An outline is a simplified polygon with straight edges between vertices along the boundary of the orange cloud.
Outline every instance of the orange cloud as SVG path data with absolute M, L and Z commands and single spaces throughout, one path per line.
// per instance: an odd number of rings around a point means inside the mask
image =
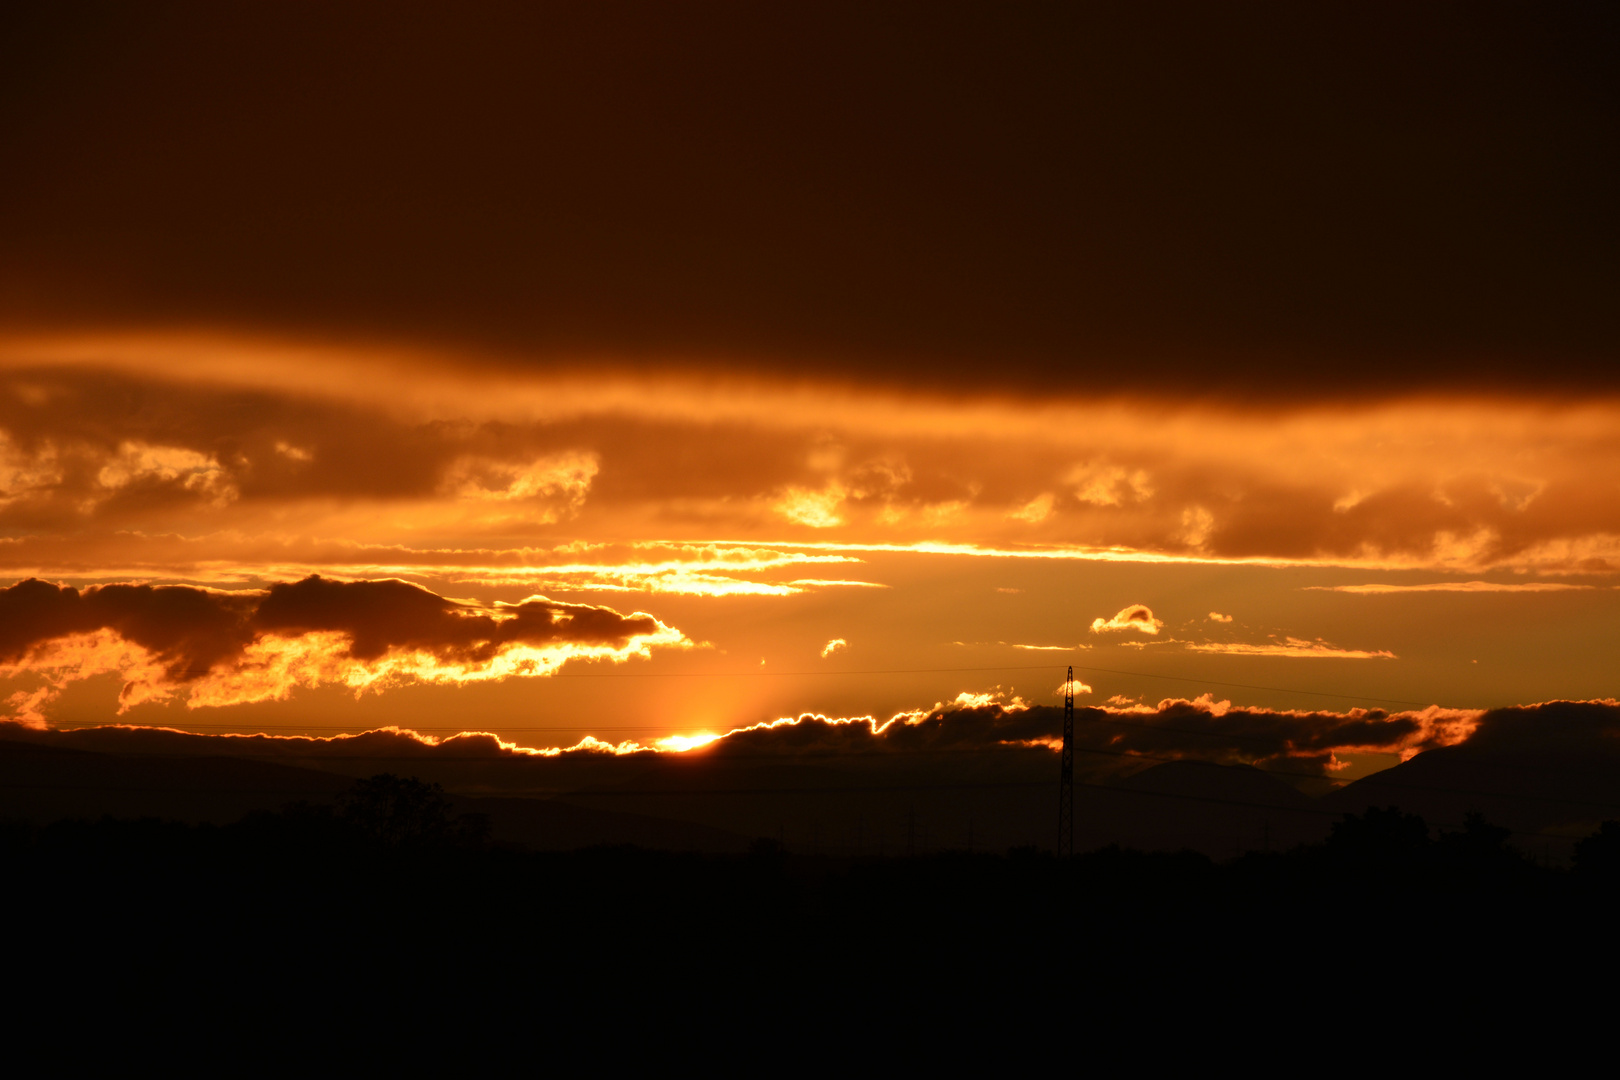
M 451 600 L 401 580 L 341 581 L 312 577 L 262 590 L 231 592 L 187 586 L 107 585 L 80 590 L 29 579 L 0 592 L 0 675 L 38 674 L 57 690 L 69 682 L 115 671 L 124 679 L 120 711 L 145 702 L 184 696 L 188 707 L 219 706 L 285 698 L 296 689 L 334 683 L 361 692 L 409 682 L 462 683 L 551 674 L 571 659 L 600 659 L 621 662 L 657 647 L 690 647 L 683 634 L 645 613 L 623 615 L 609 608 L 555 602 L 543 597 L 486 608 Z M 49 695 L 12 699 L 19 716 L 38 722 Z
M 1379 659 L 1396 659 L 1395 653 L 1385 650 L 1370 651 L 1338 648 L 1325 642 L 1288 637 L 1282 643 L 1249 644 L 1233 643 L 1202 643 L 1188 645 L 1190 651 L 1231 655 L 1286 657 L 1300 658 Z
M 1163 621 L 1155 618 L 1151 610 L 1146 605 L 1132 605 L 1123 609 L 1109 619 L 1096 618 L 1090 626 L 1093 633 L 1133 630 L 1146 634 L 1157 635 L 1164 625 Z
M 1553 592 L 1591 589 L 1596 586 L 1558 582 L 1525 582 L 1505 583 L 1474 580 L 1465 582 L 1442 582 L 1402 585 L 1377 583 L 1373 584 L 1305 587 L 1307 591 L 1329 591 L 1368 595 L 1431 592 L 1484 593 L 1509 592 Z
M 1196 699 L 1166 699 L 1151 707 L 1115 698 L 1105 708 L 1085 706 L 1077 709 L 1076 740 L 1091 765 L 1119 766 L 1133 757 L 1169 757 L 1249 764 L 1288 760 L 1294 768 L 1327 772 L 1335 767 L 1334 753 L 1378 752 L 1410 757 L 1420 751 L 1459 744 L 1472 736 L 1486 712 L 1438 707 L 1394 713 L 1379 709 L 1353 709 L 1343 713 L 1235 707 L 1206 694 Z M 951 702 L 898 713 L 882 721 L 873 716 L 835 717 L 808 713 L 731 730 L 718 737 L 703 736 L 703 751 L 716 754 L 790 756 L 802 754 L 973 751 L 1059 746 L 1063 709 L 1006 698 L 1001 693 L 963 693 Z M 1091 692 L 1080 683 L 1076 693 Z
M 447 548 L 505 553 L 530 545 L 541 526 L 568 518 L 582 537 L 631 536 L 685 543 L 725 538 L 808 549 L 830 541 L 846 552 L 886 549 L 1067 559 L 1345 566 L 1475 573 L 1498 568 L 1570 575 L 1620 568 L 1620 492 L 1604 479 L 1620 470 L 1620 401 L 1528 402 L 1423 398 L 1350 405 L 1282 405 L 1265 417 L 1212 405 L 1084 401 L 950 400 L 875 388 L 764 380 L 717 383 L 692 377 L 475 371 L 450 355 L 304 346 L 244 338 L 116 335 L 0 340 L 0 529 L 40 539 L 34 563 L 2 558 L 17 570 L 68 571 L 41 548 L 98 549 L 93 565 L 114 568 L 136 538 L 169 536 L 222 550 L 339 543 L 396 546 L 407 563 Z M 253 573 L 286 564 L 241 561 Z
M 569 747 L 528 748 L 479 731 L 438 738 L 396 728 L 336 736 L 204 735 L 119 724 L 69 730 L 9 725 L 5 737 L 93 750 L 273 757 L 280 753 L 299 758 L 516 758 L 541 771 L 580 757 L 601 760 L 651 751 L 783 758 L 845 754 L 981 753 L 1056 747 L 1064 710 L 1054 705 L 1036 705 L 993 692 L 962 692 L 952 701 L 900 712 L 881 720 L 873 716 L 832 717 L 810 712 L 716 733 L 698 732 L 642 743 L 632 740 L 613 742 L 587 736 Z M 1244 708 L 1204 695 L 1192 700 L 1171 698 L 1150 706 L 1115 697 L 1107 707 L 1078 707 L 1075 741 L 1088 768 L 1109 770 L 1164 757 L 1251 764 L 1286 762 L 1291 770 L 1332 771 L 1335 753 L 1375 752 L 1409 756 L 1479 737 L 1497 741 L 1534 740 L 1547 725 L 1535 723 L 1541 711 L 1569 711 L 1570 702 L 1492 711 L 1432 707 L 1393 713 L 1374 708 L 1335 712 Z M 1620 709 L 1613 701 L 1573 705 L 1589 722 L 1570 736 L 1594 732 L 1607 742 L 1620 727 Z M 515 781 L 527 789 L 548 785 L 531 775 Z

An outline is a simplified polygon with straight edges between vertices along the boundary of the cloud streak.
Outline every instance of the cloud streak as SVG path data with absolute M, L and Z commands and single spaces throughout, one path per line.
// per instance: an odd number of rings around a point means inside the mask
M 1377 595 L 1434 592 L 1465 593 L 1532 593 L 1589 590 L 1596 586 L 1561 582 L 1526 582 L 1506 583 L 1475 580 L 1464 582 L 1440 582 L 1406 585 L 1377 583 L 1371 584 L 1328 586 L 1307 586 L 1305 591 L 1325 591 L 1364 595 Z
M 1304 658 L 1369 659 L 1396 659 L 1396 654 L 1387 650 L 1361 650 L 1340 648 L 1324 642 L 1290 637 L 1281 642 L 1253 644 L 1243 643 L 1192 643 L 1187 646 L 1188 651 L 1229 655 Z

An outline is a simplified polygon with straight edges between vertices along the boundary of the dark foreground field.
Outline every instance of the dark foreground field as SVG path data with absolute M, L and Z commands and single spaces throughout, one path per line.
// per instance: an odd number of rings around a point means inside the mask
M 1333 1009 L 1342 996 L 1372 993 L 1443 1011 L 1493 1007 L 1609 978 L 1620 889 L 1620 826 L 1611 824 L 1578 847 L 1573 869 L 1544 866 L 1507 845 L 1505 832 L 1474 816 L 1464 829 L 1435 836 L 1420 818 L 1387 808 L 1343 817 L 1323 843 L 1215 862 L 1200 854 L 1104 849 L 1065 859 L 1032 850 L 853 859 L 795 854 L 764 838 L 743 854 L 684 854 L 625 846 L 542 853 L 491 843 L 486 825 L 418 782 L 374 777 L 333 805 L 296 805 L 222 826 L 116 819 L 9 825 L 3 832 L 9 982 L 56 1023 L 68 1015 L 94 1025 L 174 1025 L 214 1040 L 274 1017 L 288 1039 L 386 1032 L 394 1047 L 505 1023 L 559 1037 L 584 1024 L 740 1025 L 738 1037 L 795 1017 L 837 1039 L 851 1025 L 920 1012 L 936 1023 L 986 1024 L 990 1009 L 1095 1025 L 1173 1015 L 1181 1025 L 1258 1010 L 1270 1025 Z

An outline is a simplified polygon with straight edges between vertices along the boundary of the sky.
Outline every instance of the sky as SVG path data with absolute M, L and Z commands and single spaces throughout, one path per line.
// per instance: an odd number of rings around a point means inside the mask
M 9 5 L 0 23 L 0 685 L 6 716 L 33 727 L 120 724 L 277 735 L 343 735 L 394 725 L 436 737 L 478 730 L 520 747 L 683 745 L 783 716 L 872 717 L 1060 701 L 1069 664 L 1083 704 L 1128 715 L 1170 699 L 1279 714 L 1427 716 L 1426 734 L 1471 710 L 1614 697 L 1620 573 L 1616 17 L 1597 5 L 602 5 Z M 1339 741 L 1338 776 L 1382 767 L 1420 746 L 1406 737 Z

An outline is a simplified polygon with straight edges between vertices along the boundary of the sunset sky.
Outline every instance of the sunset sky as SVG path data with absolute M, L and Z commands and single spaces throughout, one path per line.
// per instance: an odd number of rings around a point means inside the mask
M 1620 582 L 1620 250 L 1615 17 L 1595 5 L 780 5 L 607 3 L 571 6 L 15 5 L 0 21 L 0 584 L 0 703 L 31 725 L 139 724 L 208 732 L 336 735 L 396 724 L 432 736 L 479 730 L 534 749 L 707 734 L 804 713 L 882 717 L 959 700 L 1055 704 L 1072 663 L 1086 704 L 1124 710 L 1174 697 L 1272 710 L 1460 710 L 1617 696 Z M 1349 741 L 1343 759 L 1360 771 L 1397 760 Z

